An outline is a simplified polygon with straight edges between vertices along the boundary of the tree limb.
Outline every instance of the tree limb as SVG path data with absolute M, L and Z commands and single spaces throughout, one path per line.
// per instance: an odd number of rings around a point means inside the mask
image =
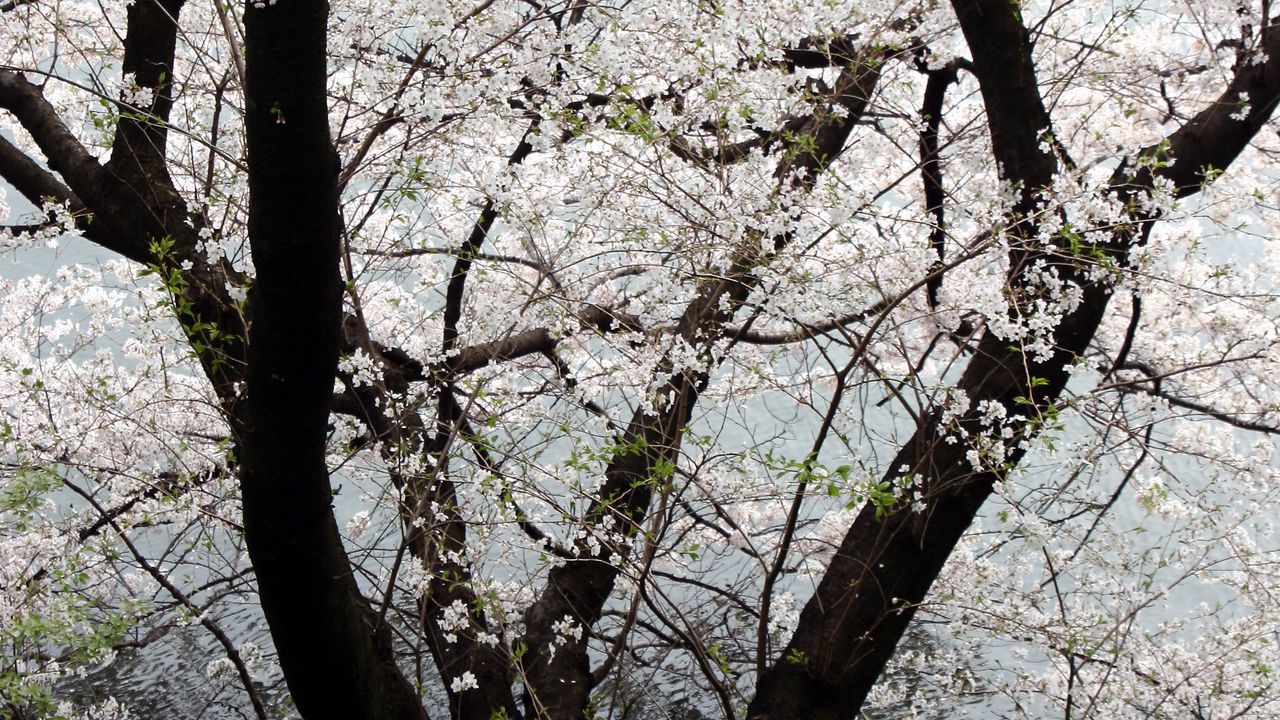
M 45 196 L 69 203 L 80 197 L 83 207 L 112 207 L 116 204 L 108 187 L 113 184 L 104 170 L 72 134 L 43 96 L 39 88 L 20 74 L 9 70 L 0 70 L 0 106 L 11 113 L 32 137 L 47 159 L 50 168 L 62 176 L 67 185 L 63 186 L 4 139 L 0 137 L 0 170 L 26 196 L 37 204 Z M 113 243 L 104 247 L 144 265 L 152 259 L 145 237 L 140 233 L 129 233 L 110 214 L 104 213 L 99 222 L 110 225 L 110 231 L 101 240 Z
M 922 68 L 928 76 L 921 112 L 925 125 L 920 134 L 921 177 L 924 191 L 926 212 L 932 215 L 934 220 L 930 233 L 930 244 L 937 254 L 934 271 L 945 262 L 945 241 L 946 235 L 941 163 L 938 142 L 938 137 L 946 91 L 949 86 L 958 81 L 958 71 L 961 67 L 971 70 L 972 66 L 967 59 L 955 58 L 940 69 Z M 930 279 L 927 289 L 927 297 L 930 308 L 936 309 L 943 278 L 942 274 L 937 273 Z
M 580 523 L 591 534 L 608 524 L 594 547 L 583 539 L 578 543 L 579 558 L 550 569 L 546 587 L 525 613 L 525 643 L 530 650 L 523 663 L 530 695 L 525 710 L 559 720 L 581 717 L 589 701 L 592 678 L 587 655 L 588 631 L 598 620 L 620 570 L 632 551 L 630 540 L 639 532 L 648 514 L 652 496 L 669 480 L 660 470 L 677 462 L 681 436 L 712 368 L 710 346 L 725 335 L 729 321 L 761 280 L 756 270 L 775 253 L 762 250 L 759 236 L 751 235 L 735 249 L 727 271 L 703 282 L 677 324 L 676 335 L 700 353 L 701 368 L 676 371 L 670 352 L 659 362 L 657 374 L 671 378 L 654 392 L 656 416 L 645 410 L 637 412 L 614 443 L 621 449 L 610 461 L 598 494 Z M 836 158 L 870 102 L 885 56 L 879 55 L 849 65 L 841 73 L 827 101 L 844 107 L 846 113 L 812 117 L 805 125 L 803 134 L 790 139 L 774 173 L 781 186 L 808 192 L 822 171 Z M 567 619 L 582 630 L 574 637 L 554 630 Z M 788 242 L 787 235 L 774 238 L 775 252 Z
M 927 415 L 891 463 L 885 479 L 909 478 L 923 506 L 905 502 L 887 513 L 869 504 L 862 509 L 841 544 L 812 599 L 804 607 L 796 633 L 771 669 L 761 678 L 747 717 L 754 719 L 811 716 L 851 717 L 856 714 L 953 548 L 973 520 L 998 479 L 1025 454 L 1026 441 L 1037 434 L 1035 420 L 1065 389 L 1069 365 L 1084 351 L 1101 322 L 1113 290 L 1107 279 L 1089 275 L 1089 260 L 1062 255 L 1061 276 L 1082 288 L 1083 300 L 1054 330 L 1054 354 L 1038 362 L 988 331 L 958 383 L 974 408 L 994 401 L 1029 422 L 1005 442 L 1004 457 L 997 467 L 973 467 L 964 443 L 949 443 L 938 410 Z M 973 55 L 986 106 L 995 157 L 1005 179 L 1020 185 L 1020 199 L 1006 223 L 1021 237 L 1032 238 L 1032 216 L 1038 191 L 1053 178 L 1054 156 L 1039 147 L 1049 125 L 1032 68 L 1029 41 L 1014 6 L 1000 0 L 955 0 L 954 4 Z M 1114 191 L 1128 197 L 1133 224 L 1119 228 L 1101 249 L 1122 265 L 1132 244 L 1140 243 L 1158 215 L 1139 200 L 1161 178 L 1173 183 L 1179 197 L 1192 193 L 1228 166 L 1266 121 L 1280 97 L 1280 43 L 1272 31 L 1265 64 L 1240 67 L 1220 98 L 1164 141 L 1139 151 L 1137 169 L 1123 167 L 1116 172 Z M 972 409 L 955 421 L 972 435 L 983 433 L 980 411 Z M 1238 110 L 1241 90 L 1253 101 L 1242 121 L 1228 117 Z M 1010 265 L 1010 285 L 1021 286 L 1020 261 Z M 1016 250 L 1015 260 L 1034 260 L 1034 249 Z M 1166 153 L 1178 161 L 1172 165 L 1154 162 Z
M 113 169 L 102 167 L 67 128 L 38 87 L 16 72 L 0 69 L 0 107 L 11 113 L 29 134 L 66 185 L 66 189 L 8 143 L 0 144 L 0 169 L 8 178 L 10 171 L 21 180 L 24 194 L 31 191 L 37 203 L 46 191 L 62 201 L 83 203 L 85 237 L 135 262 L 164 269 L 176 306 L 187 309 L 178 318 L 221 402 L 229 408 L 238 401 L 237 388 L 244 365 L 244 318 L 227 290 L 234 281 L 228 265 L 209 261 L 196 230 L 199 220 L 194 221 L 163 168 L 155 176 L 141 171 L 154 167 L 155 160 L 120 161 L 112 166 L 133 177 L 132 185 L 118 177 Z M 155 151 L 142 140 L 134 144 L 146 155 Z M 152 131 L 138 129 L 145 140 Z

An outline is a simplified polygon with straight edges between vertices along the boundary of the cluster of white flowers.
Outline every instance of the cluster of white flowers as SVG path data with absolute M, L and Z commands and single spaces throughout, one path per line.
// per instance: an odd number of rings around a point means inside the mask
M 350 310 L 404 372 L 427 378 L 381 394 L 385 360 L 361 347 L 345 350 L 338 370 L 398 426 L 392 438 L 335 412 L 327 452 L 335 486 L 356 486 L 335 496 L 363 588 L 409 636 L 432 585 L 448 580 L 477 600 L 446 605 L 436 619 L 451 644 L 464 633 L 488 648 L 518 648 L 527 608 L 576 551 L 602 557 L 620 575 L 598 628 L 560 618 L 550 653 L 624 634 L 616 687 L 702 688 L 689 668 L 706 668 L 737 703 L 751 696 L 759 635 L 780 647 L 863 502 L 883 513 L 907 507 L 922 526 L 946 509 L 891 461 L 926 417 L 974 470 L 997 470 L 996 496 L 948 564 L 867 713 L 927 718 L 931 705 L 1013 717 L 1073 713 L 1097 717 L 1280 716 L 1273 680 L 1280 591 L 1274 571 L 1280 359 L 1280 229 L 1275 122 L 1196 200 L 1163 179 L 1129 203 L 1110 187 L 1118 167 L 1179 168 L 1160 141 L 1217 97 L 1235 68 L 1260 61 L 1261 7 L 1213 0 L 1171 12 L 1134 2 L 1022 3 L 1054 132 L 1040 144 L 1063 168 L 1038 195 L 1033 237 L 1014 239 L 1007 220 L 1022 191 L 993 162 L 981 95 L 967 71 L 948 92 L 940 134 L 945 248 L 929 245 L 937 222 L 919 189 L 922 71 L 971 55 L 948 3 L 766 1 L 716 4 L 644 0 L 581 6 L 581 14 L 516 2 L 332 0 L 329 121 L 343 162 L 344 273 Z M 0 276 L 0 644 L 54 658 L 86 627 L 97 645 L 120 643 L 119 625 L 164 626 L 172 599 L 158 577 L 211 604 L 204 621 L 251 595 L 239 516 L 234 437 L 182 327 L 183 291 L 163 269 L 91 256 L 70 203 L 25 204 L 0 185 L 0 222 L 49 222 L 42 230 L 0 230 L 0 252 L 19 261 Z M 192 210 L 204 259 L 250 277 L 239 28 L 212 3 L 183 5 L 166 154 L 174 187 Z M 156 98 L 120 68 L 125 2 L 11 3 L 0 26 L 0 68 L 24 68 L 91 157 L 109 157 L 124 104 L 143 112 Z M 973 399 L 956 386 L 982 332 L 996 334 L 1034 366 L 1059 352 L 1059 330 L 1094 281 L 1120 291 L 1053 410 L 1026 398 Z M 819 52 L 855 40 L 879 73 L 871 107 L 840 151 L 807 168 L 803 117 L 844 119 L 849 108 L 825 99 L 849 65 L 794 67 L 796 48 Z M 447 383 L 466 414 L 437 458 L 441 377 L 471 349 L 493 361 Z M 0 685 L 46 686 L 74 667 L 0 655 Z M 455 348 L 443 350 L 445 296 L 464 255 L 468 266 Z M 428 563 L 399 546 L 402 531 L 436 533 L 460 521 L 466 534 L 432 546 Z M 1106 246 L 1136 212 L 1163 216 L 1140 248 Z M 688 423 L 656 447 L 649 424 L 697 395 Z M 667 463 L 607 499 L 598 496 L 635 458 Z M 47 158 L 9 112 L 0 111 L 3 138 L 42 163 Z M 757 617 L 765 576 L 785 540 L 792 554 L 779 566 L 769 617 Z M 625 492 L 652 498 L 635 534 L 616 504 Z M 506 345 L 544 330 L 555 346 L 512 358 Z M 1242 122 L 1265 100 L 1240 91 L 1223 109 Z M 240 647 L 249 670 L 262 675 L 267 638 Z M 442 678 L 437 692 L 476 689 L 480 679 L 469 671 Z M 203 665 L 217 685 L 240 682 L 227 657 Z M 934 308 L 923 287 L 938 260 L 949 266 Z M 485 206 L 496 216 L 478 252 L 466 247 Z M 106 705 L 57 713 L 86 720 L 128 713 Z M 74 656 L 81 669 L 111 656 L 102 648 Z M 235 276 L 225 290 L 241 304 L 250 285 Z M 814 451 L 815 430 L 830 416 L 828 440 Z M 687 375 L 699 392 L 671 390 Z M 522 139 L 533 152 L 510 162 Z

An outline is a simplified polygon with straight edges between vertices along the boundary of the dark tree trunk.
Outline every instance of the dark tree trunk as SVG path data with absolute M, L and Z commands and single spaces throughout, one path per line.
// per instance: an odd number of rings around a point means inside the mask
M 282 0 L 259 8 L 251 2 L 246 9 L 247 128 L 250 196 L 249 230 L 256 275 L 250 298 L 249 362 L 241 471 L 245 535 L 260 589 L 261 601 L 290 691 L 301 714 L 307 718 L 424 718 L 418 695 L 395 666 L 388 635 L 357 590 L 331 507 L 332 494 L 325 459 L 328 412 L 338 357 L 342 286 L 338 268 L 340 231 L 337 210 L 337 158 L 329 136 L 326 97 L 326 3 L 318 0 Z

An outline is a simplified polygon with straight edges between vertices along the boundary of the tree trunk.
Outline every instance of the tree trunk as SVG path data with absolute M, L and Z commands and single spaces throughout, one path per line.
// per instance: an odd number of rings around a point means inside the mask
M 283 0 L 269 4 L 251 3 L 246 8 L 247 129 L 250 197 L 249 235 L 257 275 L 250 296 L 249 363 L 241 472 L 245 536 L 259 585 L 261 601 L 290 691 L 301 714 L 307 718 L 425 718 L 417 693 L 396 668 L 388 634 L 357 589 L 331 507 L 332 495 L 325 458 L 328 412 L 338 357 L 342 286 L 338 270 L 340 230 L 337 209 L 337 157 L 329 136 L 326 97 L 326 3 L 315 0 Z

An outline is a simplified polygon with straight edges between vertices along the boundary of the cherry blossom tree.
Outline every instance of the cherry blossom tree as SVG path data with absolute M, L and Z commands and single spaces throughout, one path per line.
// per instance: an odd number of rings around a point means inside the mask
M 665 717 L 690 711 L 729 718 L 951 717 L 967 710 L 1010 717 L 1280 717 L 1276 435 L 1280 431 L 1277 179 L 1280 28 L 1266 3 L 1035 2 L 599 3 L 251 0 L 242 7 L 177 0 L 10 0 L 0 6 L 0 171 L 7 269 L 0 309 L 0 716 L 122 718 L 137 701 L 95 681 L 109 664 L 154 662 L 174 634 L 201 637 L 216 654 L 195 660 L 227 714 L 355 718 Z M 259 609 L 269 634 L 239 618 L 246 604 Z

